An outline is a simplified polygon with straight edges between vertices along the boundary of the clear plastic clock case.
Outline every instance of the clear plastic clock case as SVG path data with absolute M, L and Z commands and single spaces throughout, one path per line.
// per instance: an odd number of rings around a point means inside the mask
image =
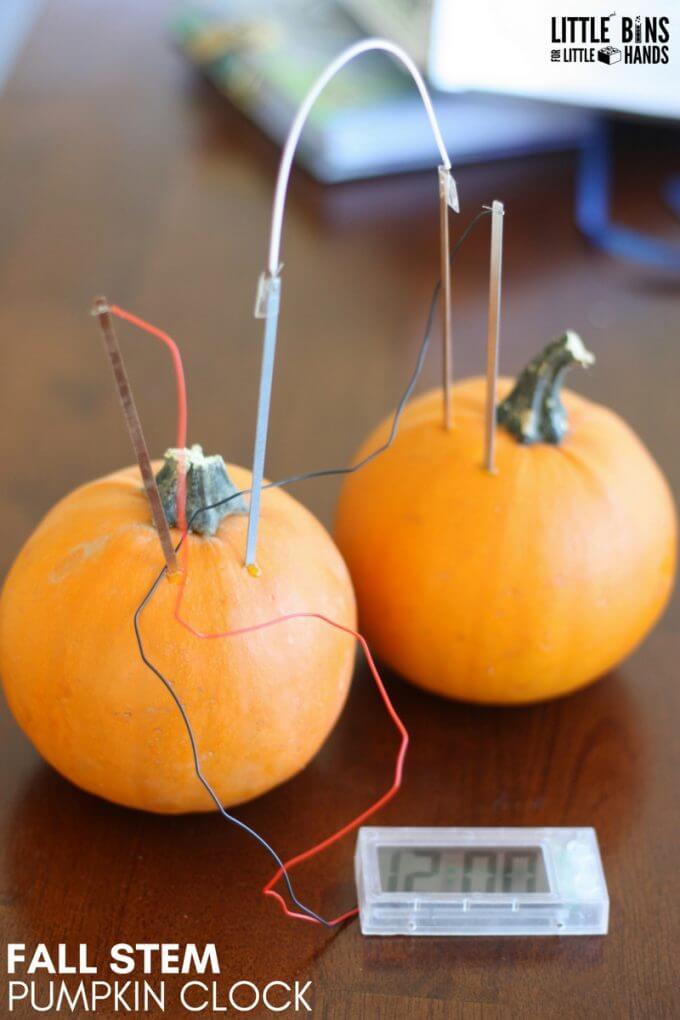
M 596 836 L 593 828 L 395 828 L 362 828 L 358 835 L 355 864 L 362 934 L 368 935 L 604 935 L 608 929 L 609 900 Z

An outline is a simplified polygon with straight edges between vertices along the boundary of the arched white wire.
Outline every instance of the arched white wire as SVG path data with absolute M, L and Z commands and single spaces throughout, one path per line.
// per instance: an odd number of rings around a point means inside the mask
M 424 80 L 414 62 L 400 46 L 380 38 L 369 38 L 350 46 L 336 57 L 325 69 L 310 88 L 296 114 L 290 128 L 282 151 L 273 201 L 267 272 L 260 280 L 256 302 L 255 315 L 265 319 L 263 354 L 259 391 L 253 462 L 252 480 L 245 562 L 251 573 L 257 573 L 256 553 L 274 363 L 281 281 L 279 274 L 282 227 L 287 190 L 294 155 L 309 112 L 322 91 L 339 70 L 360 54 L 371 51 L 383 51 L 399 60 L 410 73 L 418 89 L 428 117 L 440 156 L 442 171 L 450 172 L 451 163 Z
M 284 145 L 279 167 L 273 203 L 268 260 L 268 273 L 273 276 L 278 272 L 280 260 L 281 236 L 286 195 L 293 159 L 304 125 L 312 107 L 323 90 L 337 72 L 357 56 L 369 51 L 383 51 L 397 58 L 409 71 L 418 89 L 426 111 L 440 156 L 442 164 L 447 170 L 451 168 L 451 163 L 424 80 L 412 59 L 402 48 L 387 40 L 380 38 L 368 38 L 348 47 L 331 62 L 312 85 L 299 108 L 292 123 Z

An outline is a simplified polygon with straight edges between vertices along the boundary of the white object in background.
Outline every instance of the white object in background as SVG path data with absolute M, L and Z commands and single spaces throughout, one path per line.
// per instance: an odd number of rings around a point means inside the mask
M 581 935 L 607 934 L 609 901 L 596 835 L 592 828 L 363 828 L 359 832 L 355 856 L 355 870 L 362 934 L 367 935 Z
M 526 97 L 593 108 L 675 119 L 680 118 L 680 27 L 677 0 L 658 0 L 647 10 L 643 4 L 622 11 L 612 0 L 592 0 L 582 10 L 546 4 L 544 0 L 475 0 L 471 3 L 460 0 L 341 0 L 344 5 L 367 30 L 391 35 L 397 42 L 408 37 L 410 50 L 418 55 L 434 87 L 446 91 L 474 90 Z M 667 45 L 667 63 L 625 63 L 625 46 L 635 48 Z M 640 31 L 631 40 L 623 39 L 623 16 L 631 23 L 640 12 Z M 572 41 L 570 24 L 562 25 L 562 18 L 574 15 L 594 22 L 585 25 L 582 40 L 580 24 L 574 25 L 575 37 Z M 668 40 L 664 40 L 660 18 L 668 18 Z M 553 40 L 552 19 L 556 18 L 557 40 Z M 606 19 L 605 37 L 601 35 L 601 18 Z M 587 60 L 577 53 L 578 49 L 589 51 Z M 559 50 L 559 58 L 553 59 L 552 50 Z
M 181 47 L 238 107 L 280 145 L 285 141 L 291 121 L 310 86 L 338 51 L 364 37 L 355 20 L 331 0 L 212 0 L 183 0 L 172 30 Z M 349 67 L 340 81 L 333 83 L 306 123 L 295 157 L 319 179 L 330 182 L 432 166 L 432 131 L 417 91 L 398 65 L 377 54 Z M 451 157 L 455 164 L 578 145 L 591 130 L 590 115 L 581 110 L 555 109 L 553 105 L 493 95 L 437 93 L 433 98 L 437 119 Z M 404 10 L 388 21 L 384 14 L 396 6 L 392 1 L 376 9 L 389 29 L 385 33 L 408 50 L 422 69 L 427 62 L 430 16 L 429 6 L 402 0 Z M 376 5 L 366 1 L 366 14 Z

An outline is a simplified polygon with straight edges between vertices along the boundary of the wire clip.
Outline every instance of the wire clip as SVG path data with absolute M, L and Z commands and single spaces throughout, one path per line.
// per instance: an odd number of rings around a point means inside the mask
M 439 194 L 444 197 L 448 206 L 456 213 L 460 213 L 460 208 L 456 182 L 449 167 L 442 165 L 438 166 L 439 186 Z
M 260 319 L 266 319 L 270 313 L 278 311 L 278 305 L 279 301 L 281 280 L 279 275 L 272 275 L 266 271 L 260 274 L 258 282 L 254 306 L 254 317 Z M 275 302 L 274 307 L 270 302 Z

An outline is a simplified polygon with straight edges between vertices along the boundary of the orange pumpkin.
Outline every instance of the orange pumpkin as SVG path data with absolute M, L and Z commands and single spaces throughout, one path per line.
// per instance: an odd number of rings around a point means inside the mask
M 397 438 L 388 452 L 345 480 L 339 503 L 335 535 L 355 583 L 362 629 L 376 654 L 405 677 L 433 692 L 473 702 L 518 703 L 547 699 L 581 687 L 614 667 L 639 643 L 659 617 L 672 589 L 676 548 L 676 517 L 668 486 L 653 459 L 628 426 L 614 412 L 568 392 L 560 397 L 561 380 L 569 364 L 594 360 L 575 333 L 568 333 L 548 347 L 516 381 L 501 380 L 495 474 L 482 468 L 485 381 L 476 377 L 454 386 L 455 423 L 450 432 L 443 429 L 440 392 L 428 392 L 406 409 Z M 391 422 L 385 420 L 366 441 L 356 459 L 385 441 Z
M 0 669 L 9 705 L 21 727 L 47 761 L 81 788 L 123 805 L 169 813 L 210 810 L 214 806 L 196 777 L 186 732 L 170 695 L 140 659 L 133 629 L 133 613 L 163 563 L 137 468 L 129 468 L 77 488 L 50 511 L 21 551 L 6 581 L 0 604 Z M 204 772 L 226 806 L 266 792 L 304 767 L 328 736 L 346 699 L 356 652 L 352 638 L 316 619 L 291 620 L 258 632 L 215 640 L 199 640 L 173 618 L 178 587 L 165 576 L 139 620 L 146 653 L 174 685 L 191 719 Z M 353 629 L 356 613 L 351 582 L 341 556 L 323 527 L 305 508 L 279 488 L 264 491 L 258 557 L 262 575 L 254 579 L 242 566 L 247 518 L 235 500 L 212 534 L 189 533 L 189 567 L 181 616 L 203 632 L 232 630 L 296 611 L 317 611 Z M 188 518 L 197 505 L 223 498 L 228 479 L 221 458 L 205 458 L 221 468 L 217 480 L 202 478 L 202 455 L 194 448 L 188 479 Z M 250 486 L 250 472 L 237 466 L 227 468 L 239 490 Z M 165 464 L 165 496 L 170 491 Z

